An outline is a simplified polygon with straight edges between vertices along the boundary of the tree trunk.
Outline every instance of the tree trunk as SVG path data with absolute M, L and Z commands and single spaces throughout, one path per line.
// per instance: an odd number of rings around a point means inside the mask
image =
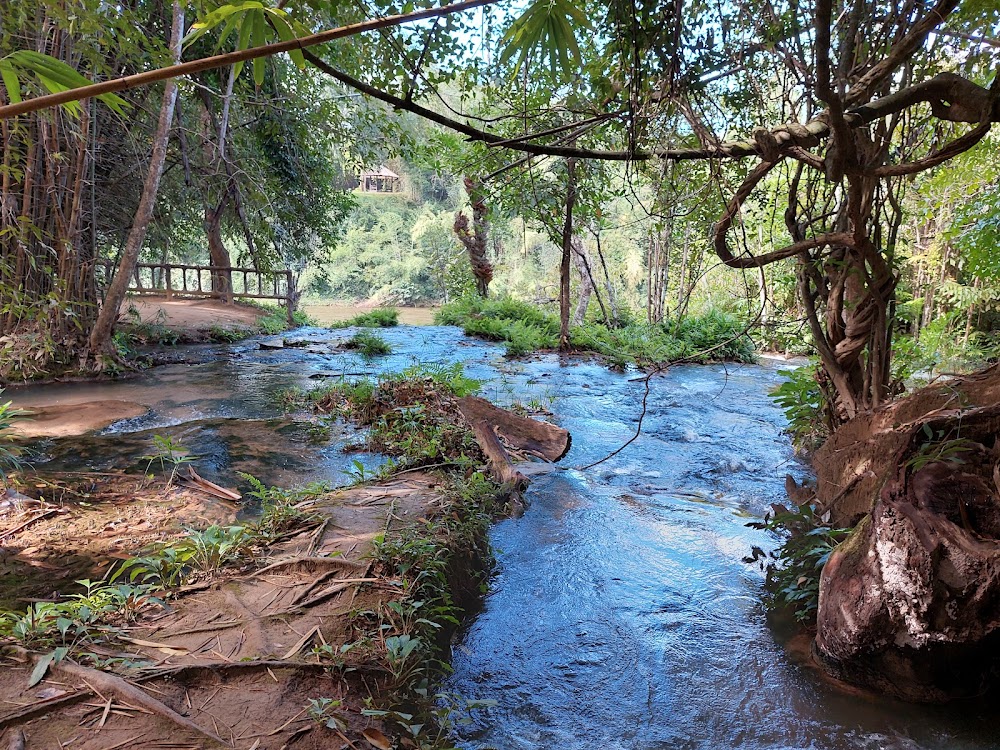
M 134 272 L 153 212 L 165 161 L 177 92 L 176 79 L 168 79 L 165 85 L 157 127 L 154 137 L 150 163 L 138 209 L 128 236 L 119 266 L 112 281 L 107 290 L 100 312 L 90 335 L 89 346 L 91 356 L 110 355 L 113 349 L 111 337 L 120 307 L 125 298 L 130 278 Z M 174 0 L 173 7 L 170 46 L 174 63 L 179 62 L 181 54 L 181 41 L 184 23 L 184 9 L 179 0 Z
M 472 206 L 472 225 L 470 229 L 469 220 L 463 212 L 457 212 L 453 228 L 454 232 L 467 251 L 478 294 L 485 299 L 488 295 L 488 287 L 493 277 L 493 268 L 488 259 L 487 244 L 489 226 L 485 198 L 472 179 L 467 176 L 464 180 L 464 186 Z
M 571 243 L 573 264 L 576 268 L 579 279 L 577 305 L 572 317 L 572 325 L 578 326 L 583 324 L 592 294 L 596 291 L 590 270 L 590 265 L 585 246 L 580 238 L 576 236 Z M 608 318 L 605 314 L 605 323 Z
M 562 238 L 562 251 L 560 269 L 560 326 L 559 347 L 561 351 L 568 351 L 570 347 L 569 338 L 570 310 L 570 273 L 573 237 L 573 213 L 576 197 L 576 191 L 575 170 L 576 160 L 572 157 L 566 160 L 567 172 L 567 191 L 565 217 Z
M 219 204 L 214 208 L 206 204 L 203 224 L 207 238 L 212 274 L 212 289 L 214 296 L 227 304 L 231 304 L 233 300 L 232 294 L 231 259 L 222 237 L 221 230 L 221 220 L 230 196 L 228 190 L 223 196 Z
M 617 327 L 621 322 L 619 313 L 617 295 L 611 280 L 602 250 L 599 230 L 595 232 L 596 252 L 602 267 L 605 284 L 611 311 L 609 325 Z

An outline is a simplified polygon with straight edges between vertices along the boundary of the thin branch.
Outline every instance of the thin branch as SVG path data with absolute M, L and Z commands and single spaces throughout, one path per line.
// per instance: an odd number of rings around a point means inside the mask
M 405 14 L 377 18 L 328 30 L 309 36 L 213 56 L 102 82 L 57 93 L 29 99 L 21 102 L 0 107 L 0 119 L 6 118 L 91 97 L 130 89 L 167 79 L 231 65 L 239 62 L 272 56 L 277 54 L 320 44 L 370 31 L 377 30 L 492 4 L 499 0 L 463 0 L 458 2 Z
M 887 56 L 877 63 L 852 86 L 847 96 L 848 105 L 865 101 L 869 98 L 877 85 L 891 74 L 905 61 L 909 59 L 930 33 L 947 19 L 950 14 L 959 6 L 961 0 L 939 0 L 926 16 L 916 23 L 902 40 L 891 48 Z
M 929 156 L 914 162 L 892 165 L 885 165 L 876 169 L 873 174 L 877 177 L 888 177 L 910 175 L 932 168 L 961 154 L 978 144 L 990 130 L 992 124 L 988 119 L 972 130 L 951 142 Z

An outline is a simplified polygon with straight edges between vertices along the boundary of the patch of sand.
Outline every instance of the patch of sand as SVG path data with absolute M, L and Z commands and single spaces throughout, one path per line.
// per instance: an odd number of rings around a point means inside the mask
M 213 326 L 234 327 L 254 327 L 265 312 L 258 308 L 239 304 L 228 305 L 214 299 L 190 299 L 149 296 L 131 296 L 123 303 L 121 313 L 127 320 L 130 307 L 134 307 L 144 324 L 160 324 L 172 329 L 206 330 Z
M 142 416 L 149 412 L 149 407 L 135 402 L 115 400 L 99 400 L 80 403 L 37 407 L 25 410 L 25 419 L 13 422 L 10 431 L 14 436 L 22 438 L 61 437 L 78 436 L 107 427 L 118 421 Z

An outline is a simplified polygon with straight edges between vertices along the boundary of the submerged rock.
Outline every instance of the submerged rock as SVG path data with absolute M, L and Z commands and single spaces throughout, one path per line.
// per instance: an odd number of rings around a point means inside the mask
M 148 406 L 130 401 L 114 400 L 95 400 L 81 403 L 61 403 L 56 405 L 33 407 L 25 411 L 23 419 L 13 422 L 10 428 L 11 434 L 23 439 L 35 439 L 45 437 L 66 437 L 82 435 L 102 429 L 122 420 L 143 416 L 150 411 Z

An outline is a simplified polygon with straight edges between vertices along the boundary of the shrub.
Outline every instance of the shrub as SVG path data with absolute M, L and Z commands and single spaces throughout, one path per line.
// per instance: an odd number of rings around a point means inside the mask
M 755 349 L 742 321 L 735 316 L 719 311 L 710 311 L 704 315 L 688 317 L 671 324 L 655 325 L 634 322 L 618 328 L 610 328 L 599 322 L 588 322 L 570 329 L 570 344 L 574 349 L 599 353 L 614 367 L 623 368 L 629 364 L 651 366 L 677 361 L 705 362 L 728 360 L 755 362 Z M 559 341 L 559 322 L 556 317 L 530 304 L 507 298 L 488 300 L 472 297 L 444 305 L 435 315 L 436 324 L 461 326 L 465 333 L 490 340 L 506 342 L 508 356 L 519 356 L 536 351 L 557 348 Z
M 811 622 L 815 620 L 818 604 L 820 575 L 831 553 L 850 533 L 849 529 L 832 528 L 818 516 L 812 506 L 804 505 L 791 510 L 778 506 L 761 521 L 748 523 L 748 527 L 771 532 L 783 537 L 782 543 L 769 554 L 758 546 L 753 546 L 751 556 L 744 558 L 744 562 L 758 565 L 765 571 L 769 605 L 773 608 L 790 607 L 800 622 Z
M 831 433 L 832 415 L 829 399 L 820 384 L 818 366 L 818 362 L 814 360 L 808 365 L 780 372 L 786 381 L 771 391 L 771 397 L 783 410 L 788 421 L 787 431 L 797 451 L 810 452 L 819 447 Z
M 378 308 L 351 318 L 347 320 L 335 322 L 328 326 L 332 329 L 337 329 L 351 327 L 365 327 L 369 328 L 390 327 L 398 326 L 398 311 L 394 308 Z
M 358 331 L 344 346 L 349 349 L 356 350 L 365 358 L 390 354 L 392 349 L 389 343 L 379 336 L 369 331 Z

